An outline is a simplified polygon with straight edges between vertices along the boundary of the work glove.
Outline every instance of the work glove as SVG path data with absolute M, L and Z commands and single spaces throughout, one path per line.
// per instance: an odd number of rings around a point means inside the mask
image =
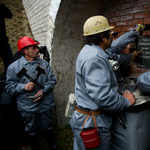
M 141 35 L 142 35 L 145 28 L 145 26 L 141 24 L 137 24 L 135 28 L 138 34 Z

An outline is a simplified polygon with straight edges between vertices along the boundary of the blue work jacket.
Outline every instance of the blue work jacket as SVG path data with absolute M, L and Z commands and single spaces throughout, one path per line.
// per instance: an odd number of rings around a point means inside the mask
M 91 45 L 85 45 L 80 52 L 77 58 L 76 65 L 75 89 L 75 95 L 78 108 L 79 107 L 86 110 L 99 110 L 103 111 L 103 114 L 95 116 L 96 118 L 97 126 L 100 127 L 110 128 L 112 122 L 112 118 L 113 112 L 116 112 L 121 111 L 126 108 L 130 105 L 128 99 L 123 97 L 119 94 L 117 92 L 118 87 L 115 75 L 109 62 L 108 57 L 104 50 L 99 47 L 100 46 L 95 45 L 89 46 Z M 79 113 L 75 110 L 74 113 L 70 121 L 70 125 L 74 128 L 76 128 L 81 129 L 83 125 L 86 115 Z M 94 122 L 92 121 L 92 117 L 90 116 L 87 121 L 85 125 L 85 128 L 90 127 L 94 127 Z
M 37 58 L 33 61 L 27 61 L 23 55 L 22 57 L 11 64 L 8 68 L 6 76 L 6 81 L 5 88 L 7 92 L 11 95 L 14 95 L 15 93 L 17 100 L 17 106 L 19 111 L 33 112 L 40 113 L 48 110 L 54 107 L 54 99 L 53 90 L 55 86 L 56 82 L 56 81 L 55 77 L 51 70 L 49 65 L 46 60 L 39 58 Z M 36 85 L 33 91 L 26 91 L 25 88 L 25 84 L 28 84 L 26 83 L 31 82 L 27 77 L 23 76 L 21 78 L 17 77 L 17 73 L 24 67 L 29 70 L 26 73 L 34 79 L 37 74 L 39 72 L 34 69 L 37 67 L 37 64 L 45 69 L 45 74 L 41 74 L 38 79 L 37 81 L 44 86 L 44 89 L 42 89 Z M 39 100 L 35 102 L 34 102 L 28 97 L 30 96 L 34 96 L 39 90 L 43 91 L 43 97 Z
M 150 71 L 148 71 L 140 75 L 137 79 L 137 85 L 139 89 L 141 92 L 145 92 L 150 93 Z
M 135 30 L 132 30 L 124 34 L 117 39 L 113 41 L 110 48 L 105 50 L 106 52 L 110 57 L 114 55 L 112 54 L 119 54 L 124 48 L 125 50 L 125 48 L 129 43 L 134 41 L 138 36 L 138 34 L 139 33 L 135 32 Z M 119 61 L 119 56 L 118 59 L 117 61 Z
M 122 71 L 123 68 L 121 67 L 125 67 L 129 66 L 131 61 L 133 57 L 131 53 L 126 54 L 122 53 L 120 53 L 129 43 L 135 41 L 135 40 L 138 36 L 138 33 L 133 30 L 131 31 L 126 33 L 121 36 L 117 39 L 112 42 L 111 47 L 112 48 L 106 49 L 106 53 L 108 54 L 109 58 L 114 59 L 112 60 L 118 61 L 118 62 L 120 66 L 118 70 L 114 71 L 117 79 L 121 78 L 123 76 Z

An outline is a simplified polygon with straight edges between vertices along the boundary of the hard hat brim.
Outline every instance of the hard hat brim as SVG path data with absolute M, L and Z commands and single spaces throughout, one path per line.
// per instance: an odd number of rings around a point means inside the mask
M 111 29 L 115 28 L 115 26 L 108 26 L 110 27 L 104 30 L 101 30 L 101 31 L 88 34 L 83 34 L 83 36 L 88 36 L 100 33 L 107 31 Z
M 38 43 L 34 43 L 36 44 L 26 46 L 26 47 L 31 46 L 36 46 L 40 44 L 39 41 Z M 23 52 L 23 50 L 25 47 L 21 49 L 18 49 L 19 52 Z

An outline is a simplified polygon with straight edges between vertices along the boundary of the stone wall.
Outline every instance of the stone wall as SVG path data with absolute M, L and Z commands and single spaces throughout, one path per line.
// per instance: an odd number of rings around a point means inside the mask
M 22 4 L 22 1 L 20 0 L 2 0 L 0 1 L 4 4 L 12 11 L 13 17 L 12 19 L 5 19 L 6 27 L 6 32 L 9 39 L 9 43 L 11 47 L 13 54 L 17 51 L 17 43 L 20 38 L 24 36 L 30 36 L 31 38 L 33 37 L 31 32 L 30 28 L 26 15 L 24 8 Z M 4 72 L 3 71 L 3 63 L 1 59 L 0 60 L 0 73 Z

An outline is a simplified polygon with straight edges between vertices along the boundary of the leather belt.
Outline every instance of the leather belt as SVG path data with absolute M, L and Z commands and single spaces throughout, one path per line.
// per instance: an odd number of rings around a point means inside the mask
M 99 115 L 103 113 L 102 111 L 88 111 L 81 109 L 76 106 L 75 109 L 77 112 L 87 115 Z

